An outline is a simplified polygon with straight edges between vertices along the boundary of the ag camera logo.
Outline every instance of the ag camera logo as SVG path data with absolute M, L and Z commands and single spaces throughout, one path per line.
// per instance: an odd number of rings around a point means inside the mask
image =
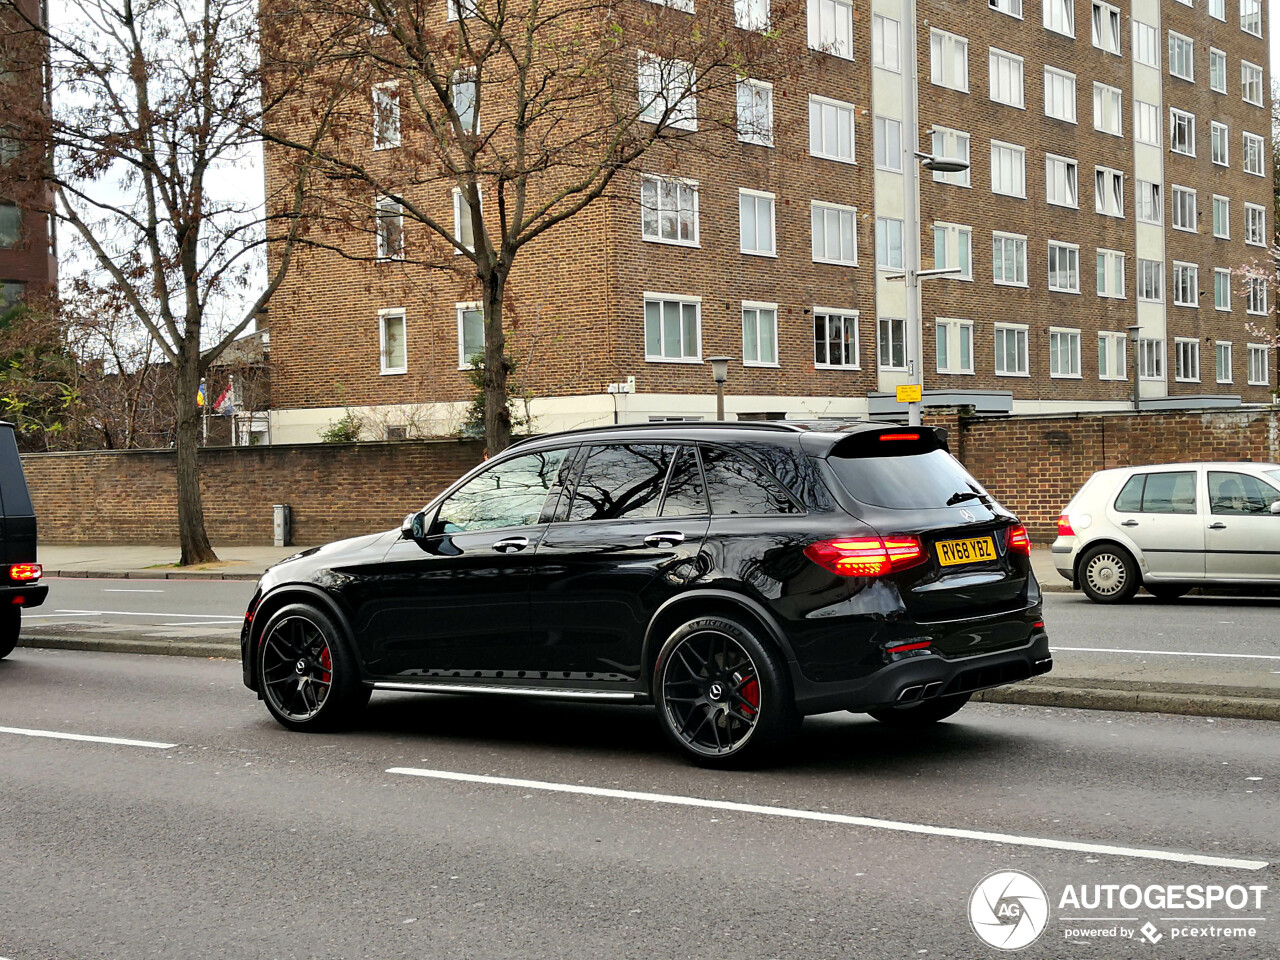
M 969 916 L 971 927 L 976 935 L 988 945 L 1001 950 L 1014 951 L 1022 949 L 1035 942 L 1045 930 L 1049 915 L 1048 897 L 1043 887 L 1031 876 L 1016 870 L 1005 870 L 990 874 L 976 885 L 969 899 Z

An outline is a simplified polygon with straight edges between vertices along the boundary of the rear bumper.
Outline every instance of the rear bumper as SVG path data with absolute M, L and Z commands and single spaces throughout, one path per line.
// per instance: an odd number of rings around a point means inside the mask
M 974 691 L 1021 681 L 1051 671 L 1052 662 L 1047 633 L 1038 630 L 1023 646 L 964 658 L 949 658 L 934 654 L 913 657 L 888 665 L 869 676 L 853 681 L 834 683 L 816 683 L 799 677 L 794 685 L 798 709 L 805 715 L 841 710 L 859 711 Z
M 42 605 L 48 593 L 48 585 L 36 583 L 26 585 L 14 584 L 7 584 L 0 586 L 0 606 L 7 606 L 34 607 Z

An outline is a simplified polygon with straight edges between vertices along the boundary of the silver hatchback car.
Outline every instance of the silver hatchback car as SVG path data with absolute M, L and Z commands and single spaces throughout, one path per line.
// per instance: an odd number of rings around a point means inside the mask
M 1095 472 L 1062 512 L 1051 551 L 1057 571 L 1096 603 L 1128 602 L 1141 586 L 1158 599 L 1173 600 L 1195 587 L 1213 584 L 1280 587 L 1280 465 L 1268 463 L 1211 462 L 1128 467 Z

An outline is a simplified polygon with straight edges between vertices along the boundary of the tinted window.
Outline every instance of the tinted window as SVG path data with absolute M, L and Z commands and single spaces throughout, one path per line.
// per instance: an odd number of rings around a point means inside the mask
M 682 447 L 679 451 L 668 482 L 661 509 L 661 516 L 672 517 L 703 515 L 708 514 L 708 502 L 700 468 L 694 447 Z
M 760 515 L 802 513 L 779 482 L 762 469 L 743 456 L 720 447 L 702 447 L 702 454 L 705 477 L 712 513 L 716 515 Z
M 569 517 L 570 521 L 657 517 L 665 479 L 675 447 L 655 444 L 619 444 L 590 447 L 577 485 Z
M 1208 482 L 1211 511 L 1215 514 L 1240 515 L 1269 513 L 1271 504 L 1280 498 L 1280 491 L 1250 475 L 1231 472 L 1209 471 Z
M 1163 472 L 1135 475 L 1126 483 L 1115 503 L 1115 510 L 1122 512 L 1132 512 L 1179 514 L 1192 514 L 1196 513 L 1195 472 Z
M 936 508 L 948 506 L 962 506 L 965 502 L 990 496 L 957 460 L 944 450 L 935 449 L 929 452 L 899 456 L 829 457 L 828 462 L 849 494 L 862 503 L 893 508 Z
M 512 526 L 524 526 L 538 523 L 549 494 L 556 485 L 566 451 L 562 449 L 520 456 L 497 464 L 471 480 L 442 504 L 435 528 L 438 532 L 473 532 Z

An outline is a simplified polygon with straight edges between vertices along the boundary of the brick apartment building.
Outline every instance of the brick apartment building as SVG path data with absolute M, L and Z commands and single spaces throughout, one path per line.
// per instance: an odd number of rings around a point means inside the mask
M 1124 10 L 1102 0 L 989 0 L 987 5 L 921 0 L 916 10 L 917 92 L 903 73 L 912 0 L 812 0 L 779 26 L 796 64 L 787 76 L 746 80 L 737 89 L 738 134 L 707 131 L 722 141 L 713 156 L 688 155 L 679 169 L 644 167 L 616 191 L 524 252 L 511 279 L 512 353 L 538 429 L 714 414 L 714 389 L 707 357 L 731 356 L 726 405 L 729 417 L 904 415 L 890 393 L 909 378 L 904 249 L 911 241 L 905 194 L 916 182 L 907 125 L 914 103 L 921 151 L 970 160 L 970 170 L 918 176 L 921 267 L 960 267 L 961 273 L 921 284 L 925 404 L 967 403 L 991 413 L 1122 409 L 1132 403 L 1134 348 L 1144 404 L 1188 406 L 1269 402 L 1276 384 L 1274 355 L 1257 329 L 1275 329 L 1265 283 L 1252 288 L 1234 270 L 1266 254 L 1272 235 L 1266 16 L 1261 0 L 1133 0 Z M 350 407 L 374 413 L 380 430 L 443 433 L 455 428 L 470 393 L 464 370 L 481 337 L 475 282 L 451 273 L 354 262 L 329 252 L 307 251 L 273 303 L 273 442 L 307 441 Z M 396 149 L 375 128 L 398 101 L 371 89 L 368 149 Z M 749 27 L 767 8 L 767 0 L 736 0 L 735 17 Z M 343 241 L 372 254 L 378 237 L 354 234 Z M 268 151 L 268 191 L 279 186 L 279 168 Z M 444 210 L 451 198 L 443 187 L 430 201 Z
M 53 229 L 48 217 L 23 208 L 30 204 L 30 186 L 25 175 L 32 165 L 44 162 L 40 152 L 6 134 L 4 112 L 16 109 L 28 109 L 44 101 L 46 88 L 42 70 L 31 54 L 31 37 L 21 29 L 20 22 L 11 11 L 0 10 L 0 140 L 0 314 L 19 301 L 32 289 L 48 289 L 56 280 L 56 260 Z M 41 0 L 16 0 L 19 7 L 27 17 L 45 16 Z

